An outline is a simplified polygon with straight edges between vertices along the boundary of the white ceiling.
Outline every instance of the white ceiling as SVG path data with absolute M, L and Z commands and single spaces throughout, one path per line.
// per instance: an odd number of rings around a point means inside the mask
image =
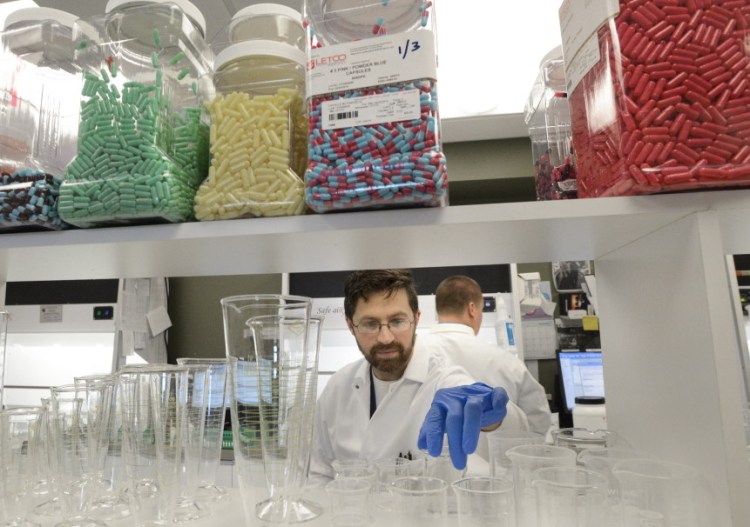
M 227 24 L 232 14 L 249 5 L 268 0 L 191 0 L 201 11 L 207 20 L 207 36 L 209 40 L 223 27 Z M 103 14 L 107 0 L 34 0 L 39 6 L 60 9 L 81 17 Z M 302 0 L 271 0 L 277 3 L 286 5 L 301 11 L 302 7 Z M 1 4 L 9 0 L 0 0 Z

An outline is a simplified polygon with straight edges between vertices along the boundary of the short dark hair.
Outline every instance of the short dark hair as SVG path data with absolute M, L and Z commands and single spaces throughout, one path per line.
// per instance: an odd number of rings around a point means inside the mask
M 413 313 L 418 312 L 418 300 L 415 283 L 411 272 L 406 269 L 388 269 L 384 270 L 366 270 L 354 271 L 347 277 L 344 288 L 344 306 L 345 318 L 352 320 L 357 303 L 361 299 L 367 300 L 372 293 L 383 292 L 389 296 L 400 290 L 406 291 L 410 307 Z
M 443 280 L 438 286 L 435 293 L 436 313 L 441 314 L 460 315 L 467 306 L 472 302 L 478 305 L 483 305 L 483 297 L 481 288 L 475 280 L 467 276 L 461 275 L 454 275 Z

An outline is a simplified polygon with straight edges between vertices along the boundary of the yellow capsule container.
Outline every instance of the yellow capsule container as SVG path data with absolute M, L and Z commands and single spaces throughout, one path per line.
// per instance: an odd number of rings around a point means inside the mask
M 251 217 L 300 215 L 306 211 L 303 176 L 307 160 L 307 126 L 304 109 L 305 53 L 297 48 L 281 42 L 255 39 L 231 44 L 217 55 L 214 80 L 217 96 L 206 104 L 211 119 L 209 175 L 198 190 L 195 200 L 195 215 L 198 220 L 219 220 Z

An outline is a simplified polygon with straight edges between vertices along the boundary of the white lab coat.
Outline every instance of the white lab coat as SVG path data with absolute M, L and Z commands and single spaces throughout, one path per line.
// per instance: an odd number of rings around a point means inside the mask
M 418 335 L 415 346 L 415 353 L 428 354 L 441 354 L 467 371 L 472 378 L 491 386 L 505 388 L 510 398 L 525 414 L 531 431 L 546 434 L 552 423 L 549 405 L 544 388 L 537 382 L 523 362 L 509 352 L 490 342 L 485 341 L 477 336 L 471 327 L 458 323 L 440 323 L 430 328 L 428 333 Z
M 310 468 L 310 484 L 321 484 L 333 477 L 332 460 L 360 458 L 372 460 L 384 457 L 419 453 L 417 446 L 418 434 L 436 391 L 441 388 L 470 384 L 475 382 L 463 369 L 450 363 L 438 354 L 419 353 L 416 348 L 401 380 L 392 384 L 389 393 L 379 402 L 374 415 L 370 418 L 370 390 L 369 365 L 364 358 L 343 367 L 330 378 L 317 403 Z M 502 427 L 527 429 L 526 419 L 511 402 Z

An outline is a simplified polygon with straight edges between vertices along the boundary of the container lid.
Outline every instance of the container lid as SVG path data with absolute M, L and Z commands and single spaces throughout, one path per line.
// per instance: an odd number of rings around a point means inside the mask
M 70 28 L 74 26 L 79 17 L 68 12 L 53 8 L 31 7 L 16 10 L 7 15 L 4 24 L 4 29 L 8 29 L 15 24 L 24 23 L 40 22 L 47 20 L 52 20 Z
M 421 26 L 422 14 L 425 10 L 425 2 L 421 0 L 390 0 L 386 2 L 379 0 L 308 0 L 306 5 L 309 18 L 316 32 L 325 40 L 332 43 L 350 42 L 378 36 L 372 32 L 375 25 L 382 26 L 391 34 L 413 30 Z
M 286 16 L 302 24 L 302 16 L 300 12 L 286 5 L 275 3 L 257 3 L 241 9 L 232 16 L 232 19 L 240 19 L 247 16 L 278 15 Z
M 227 27 L 228 42 L 238 42 L 246 40 L 276 40 L 294 45 L 304 52 L 306 39 L 301 13 L 294 9 L 284 5 L 272 3 L 262 3 L 249 6 L 237 12 L 232 18 Z
M 217 70 L 227 63 L 242 57 L 253 56 L 270 56 L 279 57 L 297 63 L 303 67 L 306 63 L 306 54 L 297 48 L 283 43 L 273 41 L 261 40 L 240 42 L 229 46 L 219 53 L 215 60 L 215 69 Z
M 182 9 L 185 13 L 198 27 L 205 38 L 207 28 L 206 19 L 198 7 L 188 0 L 109 0 L 105 8 L 105 13 L 109 13 L 117 8 L 133 4 L 162 4 L 171 3 Z
M 556 46 L 545 55 L 540 62 L 540 71 L 544 71 L 544 82 L 550 85 L 565 88 L 565 71 L 563 57 L 562 46 Z
M 583 405 L 605 405 L 605 397 L 599 396 L 576 396 L 575 401 L 576 405 L 580 404 Z

